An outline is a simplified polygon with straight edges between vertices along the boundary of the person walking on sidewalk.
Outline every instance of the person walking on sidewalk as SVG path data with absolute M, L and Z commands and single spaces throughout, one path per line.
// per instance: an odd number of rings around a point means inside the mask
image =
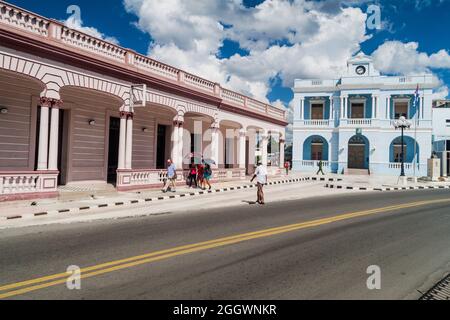
M 202 163 L 197 165 L 197 184 L 200 189 L 204 190 L 204 167 L 203 161 L 202 159 Z
M 170 187 L 171 192 L 176 192 L 176 182 L 177 178 L 176 167 L 174 163 L 173 163 L 171 159 L 170 158 L 167 162 L 168 166 L 167 171 L 167 178 L 166 183 L 162 191 L 165 193 L 167 192 Z
M 212 188 L 210 181 L 212 177 L 212 169 L 210 164 L 206 163 L 205 166 L 204 174 L 204 178 L 205 186 L 208 185 L 209 187 L 208 191 L 209 190 L 213 189 Z
M 198 187 L 197 182 L 197 169 L 195 165 L 196 164 L 191 164 L 189 173 L 188 180 L 189 188 L 192 188 L 193 184 L 194 185 L 196 189 Z
M 258 162 L 258 166 L 252 179 L 251 180 L 252 183 L 256 177 L 257 181 L 257 203 L 263 205 L 265 204 L 264 193 L 264 185 L 266 185 L 268 181 L 267 178 L 268 174 L 267 170 L 265 166 L 263 166 L 261 162 Z
M 286 171 L 286 176 L 290 175 L 289 174 L 290 164 L 287 160 L 284 165 L 284 167 Z
M 324 165 L 322 160 L 321 159 L 318 163 L 319 170 L 318 171 L 316 175 L 319 175 L 319 173 L 322 173 L 322 175 L 326 175 L 325 174 L 323 170 L 323 167 Z

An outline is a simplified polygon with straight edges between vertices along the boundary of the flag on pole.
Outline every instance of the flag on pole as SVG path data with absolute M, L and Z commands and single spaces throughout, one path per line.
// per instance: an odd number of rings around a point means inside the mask
M 420 96 L 419 95 L 419 85 L 417 85 L 417 88 L 414 95 L 414 105 L 415 109 L 417 109 L 419 105 Z M 416 112 L 417 114 L 418 109 Z
M 417 84 L 417 88 L 414 94 L 414 103 L 413 101 L 415 112 L 415 117 L 414 138 L 414 177 L 416 177 L 416 165 L 417 167 L 419 161 L 417 151 L 417 128 L 419 124 L 420 103 L 419 86 L 419 84 Z

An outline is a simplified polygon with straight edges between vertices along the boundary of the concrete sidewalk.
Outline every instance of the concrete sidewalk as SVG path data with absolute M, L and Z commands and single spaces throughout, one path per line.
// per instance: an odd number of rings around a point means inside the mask
M 433 189 L 445 189 L 450 188 L 450 181 L 439 182 L 423 181 L 414 182 L 410 181 L 405 185 L 400 182 L 399 177 L 391 176 L 357 176 L 347 175 L 343 177 L 342 181 L 338 182 L 327 183 L 327 187 L 337 189 L 342 189 L 364 191 L 389 191 L 410 190 Z
M 67 213 L 75 213 L 86 212 L 90 210 L 97 209 L 119 207 L 124 207 L 130 205 L 136 205 L 185 197 L 188 197 L 253 188 L 256 186 L 247 180 L 222 182 L 214 184 L 211 191 L 198 189 L 191 189 L 187 187 L 179 187 L 175 193 L 169 192 L 165 194 L 158 190 L 145 190 L 133 192 L 112 192 L 98 196 L 90 197 L 83 196 L 78 199 L 68 200 L 53 199 L 49 200 L 42 200 L 34 202 L 29 201 L 7 202 L 0 204 L 0 220 L 6 220 L 19 219 L 32 216 L 37 217 L 45 216 L 50 214 Z M 312 177 L 308 175 L 300 174 L 285 176 L 269 179 L 269 184 L 272 185 L 294 183 L 305 183 L 318 180 L 323 182 L 338 181 L 336 177 L 329 176 L 325 177 Z

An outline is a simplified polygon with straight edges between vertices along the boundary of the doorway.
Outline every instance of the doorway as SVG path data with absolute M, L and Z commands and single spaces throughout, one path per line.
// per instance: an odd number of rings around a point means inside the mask
M 58 140 L 58 168 L 59 172 L 58 181 L 58 185 L 66 185 L 68 181 L 67 168 L 68 152 L 68 148 L 69 126 L 70 120 L 69 116 L 70 110 L 59 109 L 59 117 Z
M 115 185 L 117 181 L 118 158 L 119 152 L 120 128 L 120 118 L 110 117 L 109 132 L 108 160 L 107 182 Z
M 348 169 L 369 169 L 368 150 L 367 145 L 368 143 L 363 137 L 359 136 L 354 136 L 356 137 L 351 138 L 349 142 L 348 149 Z
M 167 128 L 167 126 L 163 125 L 158 125 L 157 134 L 157 155 L 156 168 L 159 169 L 164 169 L 165 167 L 166 146 Z

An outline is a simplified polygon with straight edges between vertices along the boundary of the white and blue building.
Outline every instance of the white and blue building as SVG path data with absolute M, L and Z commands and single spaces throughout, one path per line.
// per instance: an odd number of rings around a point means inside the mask
M 362 174 L 396 175 L 400 174 L 401 158 L 401 132 L 395 129 L 394 121 L 404 115 L 412 124 L 411 128 L 405 131 L 404 145 L 406 175 L 427 176 L 427 159 L 432 155 L 432 118 L 433 90 L 438 86 L 432 74 L 416 76 L 383 76 L 374 67 L 372 59 L 361 52 L 347 62 L 347 73 L 339 79 L 319 80 L 296 80 L 294 90 L 293 157 L 293 167 L 295 171 L 305 172 L 317 170 L 318 161 L 322 160 L 328 172 L 343 174 L 355 173 Z M 419 99 L 415 104 L 415 93 L 419 85 Z
M 450 173 L 450 100 L 436 100 L 433 104 L 433 149 L 436 154 L 441 160 L 441 176 L 448 177 Z

